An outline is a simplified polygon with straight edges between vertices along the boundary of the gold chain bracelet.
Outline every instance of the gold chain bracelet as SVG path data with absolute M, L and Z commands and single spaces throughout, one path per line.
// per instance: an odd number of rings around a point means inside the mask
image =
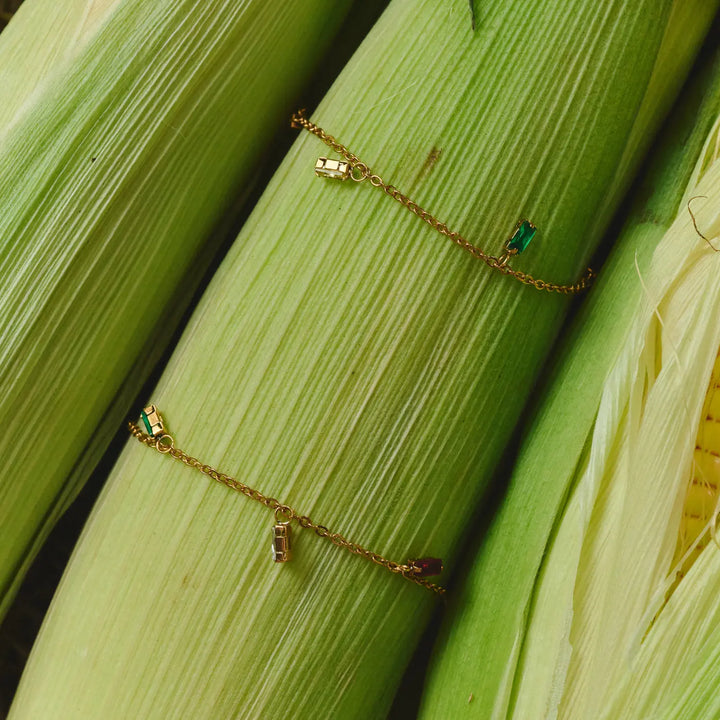
M 427 577 L 440 574 L 443 569 L 442 561 L 437 558 L 411 559 L 404 563 L 395 562 L 354 542 L 301 514 L 291 507 L 219 471 L 176 447 L 173 437 L 165 432 L 163 419 L 155 406 L 151 404 L 142 411 L 141 420 L 147 432 L 143 432 L 133 421 L 128 423 L 130 432 L 142 443 L 187 465 L 198 470 L 212 479 L 258 502 L 275 512 L 275 523 L 272 529 L 272 554 L 274 562 L 283 563 L 291 559 L 291 522 L 296 522 L 300 527 L 312 530 L 319 536 L 352 553 L 368 559 L 392 572 L 441 595 L 445 593 L 444 588 L 427 580 Z
M 510 258 L 524 251 L 536 233 L 536 226 L 526 219 L 519 220 L 512 234 L 506 241 L 503 253 L 499 256 L 493 256 L 465 239 L 458 232 L 450 230 L 447 225 L 439 220 L 392 185 L 387 183 L 347 148 L 317 125 L 308 120 L 304 110 L 300 110 L 291 117 L 291 127 L 298 129 L 304 129 L 317 137 L 343 157 L 344 161 L 333 160 L 323 157 L 319 158 L 315 166 L 316 174 L 323 177 L 344 180 L 349 178 L 357 182 L 369 180 L 370 184 L 381 189 L 387 194 L 451 241 L 493 269 L 514 278 L 522 283 L 544 291 L 569 295 L 577 294 L 589 288 L 597 275 L 588 267 L 582 278 L 576 283 L 569 285 L 561 285 L 536 278 L 527 273 L 512 269 L 508 263 Z

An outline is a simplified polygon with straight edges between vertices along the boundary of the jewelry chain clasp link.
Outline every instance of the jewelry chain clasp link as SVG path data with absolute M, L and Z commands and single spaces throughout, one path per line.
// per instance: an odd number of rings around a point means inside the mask
M 502 268 L 506 266 L 510 258 L 518 254 L 517 250 L 506 247 L 503 252 L 499 257 L 497 267 Z
M 274 512 L 275 518 L 276 523 L 281 524 L 288 524 L 295 516 L 293 509 L 286 505 L 281 504 L 276 507 Z
M 358 162 L 352 165 L 350 175 L 351 179 L 357 182 L 362 182 L 370 176 L 370 171 L 368 167 L 364 162 Z
M 168 434 L 162 434 L 155 438 L 155 446 L 156 450 L 162 454 L 166 454 L 171 452 L 174 448 L 174 441 L 173 437 Z

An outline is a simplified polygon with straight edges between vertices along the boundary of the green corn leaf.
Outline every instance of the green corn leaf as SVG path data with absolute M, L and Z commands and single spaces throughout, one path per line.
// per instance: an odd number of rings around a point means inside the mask
M 655 582 L 671 569 L 669 564 L 657 570 L 658 543 L 645 536 L 630 538 L 618 550 L 618 557 L 629 558 L 633 569 L 624 577 L 624 586 L 634 588 L 642 609 L 632 615 L 626 595 L 591 626 L 600 645 L 590 649 L 579 640 L 580 605 L 600 604 L 599 595 L 616 586 L 614 559 L 602 564 L 598 545 L 583 545 L 583 560 L 579 559 L 584 514 L 603 506 L 588 490 L 573 490 L 569 508 L 563 509 L 573 484 L 609 493 L 631 466 L 647 479 L 645 501 L 628 490 L 626 512 L 636 511 L 638 523 L 661 526 L 660 534 L 672 553 L 677 532 L 667 531 L 667 503 L 676 503 L 676 493 L 663 487 L 656 473 L 668 459 L 661 449 L 671 438 L 657 426 L 641 436 L 657 434 L 654 444 L 641 452 L 637 447 L 640 430 L 632 425 L 633 415 L 651 399 L 628 401 L 628 393 L 641 391 L 643 374 L 637 370 L 638 357 L 654 367 L 661 343 L 679 346 L 677 327 L 654 328 L 657 337 L 646 337 L 654 308 L 663 308 L 662 289 L 686 272 L 698 291 L 712 285 L 712 258 L 696 233 L 689 236 L 687 202 L 691 194 L 705 194 L 696 186 L 715 146 L 716 133 L 707 136 L 720 110 L 720 62 L 710 58 L 680 100 L 598 286 L 583 307 L 561 352 L 550 390 L 541 404 L 525 441 L 507 493 L 469 573 L 466 586 L 450 613 L 434 656 L 421 717 L 566 718 L 599 717 L 613 687 L 629 669 L 625 641 L 640 642 L 647 605 L 647 587 L 642 590 L 648 562 Z M 689 308 L 699 354 L 693 362 L 683 361 L 683 373 L 693 379 L 696 392 L 706 387 L 708 352 L 712 348 L 714 288 L 705 301 Z M 662 418 L 687 430 L 686 417 L 697 418 L 697 396 L 681 412 L 665 407 Z M 571 691 L 573 666 L 587 653 L 597 661 Z M 607 522 L 632 525 L 619 507 L 607 508 Z M 677 267 L 663 266 L 663 248 L 675 246 Z M 651 495 L 665 499 L 656 519 L 650 516 Z M 573 563 L 583 562 L 586 586 L 574 578 L 579 572 Z M 625 712 L 609 713 L 608 718 L 630 718 Z M 605 535 L 597 543 L 610 542 Z
M 45 68 L 27 71 L 36 88 L 22 103 L 10 82 L 7 103 L 16 109 L 0 139 L 0 239 L 0 417 L 4 430 L 0 443 L 4 469 L 0 478 L 0 608 L 4 610 L 23 571 L 48 530 L 101 455 L 178 320 L 213 253 L 212 229 L 251 180 L 263 142 L 268 142 L 349 4 L 318 0 L 303 5 L 261 2 L 139 2 L 131 0 L 105 5 L 103 22 L 92 23 L 94 5 L 84 22 L 66 22 L 64 28 L 78 27 L 83 41 L 62 61 L 57 72 L 38 81 Z M 20 33 L 33 34 L 33 0 L 29 0 L 25 23 L 12 21 L 16 32 L 0 38 L 16 50 Z M 82 2 L 74 4 L 71 12 L 85 14 Z M 42 65 L 53 58 L 40 55 Z
M 18 121 L 19 114 L 34 112 L 35 94 L 41 94 L 52 78 L 62 76 L 75 59 L 81 56 L 104 22 L 111 18 L 121 0 L 65 0 L 60 3 L 49 0 L 34 0 L 24 2 L 12 17 L 12 21 L 3 30 L 0 45 L 0 85 L 2 96 L 0 107 L 0 132 L 5 133 L 11 125 Z
M 329 151 L 305 133 L 282 164 L 205 295 L 153 395 L 180 448 L 392 560 L 439 554 L 450 565 L 568 308 L 567 298 L 541 293 L 490 270 L 368 184 L 332 183 L 312 177 L 316 158 Z M 435 604 L 431 593 L 298 527 L 293 561 L 281 567 L 269 561 L 271 513 L 262 506 L 132 441 L 121 457 L 78 546 L 38 641 L 10 716 L 15 720 L 51 713 L 57 718 L 194 717 L 382 717 L 391 701 L 400 675 Z M 682 25 L 683 43 L 671 45 L 676 64 L 660 78 L 654 70 L 667 59 L 671 2 L 560 2 L 530 7 L 496 2 L 473 34 L 466 8 L 424 2 L 393 1 L 313 117 L 386 179 L 490 252 L 497 254 L 518 217 L 528 215 L 541 229 L 530 250 L 513 264 L 540 277 L 573 282 L 582 271 L 619 197 L 686 73 L 712 13 L 695 13 L 696 25 Z

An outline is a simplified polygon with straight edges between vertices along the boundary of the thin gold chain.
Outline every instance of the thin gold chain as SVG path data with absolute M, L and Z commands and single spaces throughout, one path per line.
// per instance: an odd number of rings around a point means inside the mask
M 264 494 L 206 464 L 176 447 L 172 436 L 165 434 L 156 437 L 146 434 L 133 422 L 128 422 L 129 430 L 140 442 L 197 470 L 214 480 L 260 503 L 275 512 L 276 518 L 282 517 L 284 522 L 296 521 L 302 528 L 313 530 L 317 535 L 350 552 L 365 558 L 395 574 L 399 575 L 440 595 L 445 594 L 445 588 L 433 583 L 418 575 L 410 563 L 400 563 L 387 559 L 381 555 L 347 539 L 339 533 L 333 532 L 325 526 L 314 521 L 308 515 L 302 515 L 291 507 L 270 496 Z
M 522 283 L 544 291 L 569 295 L 581 293 L 592 285 L 596 275 L 589 266 L 582 278 L 576 283 L 569 285 L 561 285 L 536 278 L 527 273 L 512 269 L 507 263 L 513 252 L 507 252 L 500 257 L 489 254 L 467 240 L 409 198 L 394 186 L 386 182 L 333 136 L 325 132 L 322 128 L 308 120 L 303 109 L 292 115 L 291 126 L 297 129 L 303 128 L 317 137 L 343 157 L 349 163 L 351 170 L 350 177 L 358 183 L 368 179 L 370 184 L 381 189 L 387 194 L 451 241 L 493 269 L 514 278 Z

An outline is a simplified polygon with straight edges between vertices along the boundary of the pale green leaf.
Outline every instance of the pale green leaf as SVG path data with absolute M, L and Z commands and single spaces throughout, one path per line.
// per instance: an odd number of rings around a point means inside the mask
M 225 212 L 249 187 L 261 149 L 290 110 L 290 98 L 299 90 L 349 4 L 318 0 L 301 5 L 250 0 L 242 2 L 127 2 L 116 3 L 110 15 L 83 39 L 48 82 L 41 82 L 0 138 L 0 374 L 3 472 L 0 476 L 0 610 L 5 608 L 26 565 L 55 520 L 103 452 L 176 325 L 218 244 L 210 236 Z M 8 41 L 15 47 L 19 32 L 33 33 L 33 25 L 19 23 Z M 8 103 L 18 105 L 15 89 L 8 87 Z M 78 3 L 70 9 L 85 14 Z
M 446 717 L 465 708 L 467 717 L 484 717 L 488 706 L 496 718 L 596 717 L 625 660 L 625 643 L 642 639 L 650 589 L 670 570 L 662 558 L 674 550 L 678 518 L 669 519 L 678 499 L 676 490 L 658 487 L 671 450 L 687 452 L 688 426 L 695 422 L 706 386 L 711 337 L 688 341 L 686 371 L 695 382 L 693 399 L 688 393 L 682 416 L 665 410 L 659 424 L 640 428 L 641 420 L 677 386 L 678 379 L 666 370 L 655 390 L 655 399 L 643 395 L 657 378 L 660 346 L 672 366 L 672 348 L 682 341 L 678 329 L 664 331 L 653 319 L 654 302 L 659 302 L 675 276 L 698 263 L 700 277 L 688 277 L 689 294 L 675 293 L 685 313 L 675 324 L 714 332 L 712 278 L 707 247 L 694 232 L 682 197 L 694 163 L 720 105 L 720 77 L 717 62 L 710 63 L 682 97 L 616 248 L 596 288 L 559 353 L 554 381 L 532 424 L 504 501 L 470 573 L 468 585 L 452 610 L 431 671 L 423 717 Z M 676 256 L 658 270 L 650 259 L 680 207 L 682 235 L 673 235 Z M 584 634 L 579 631 L 581 605 L 591 617 Z M 673 319 L 668 300 L 660 309 L 667 322 Z M 659 533 L 655 543 L 642 532 L 651 526 Z M 592 517 L 594 543 L 586 542 Z M 563 514 L 568 492 L 576 484 L 571 500 Z M 638 475 L 646 479 L 647 486 L 634 483 Z M 658 432 L 655 445 L 643 445 Z

